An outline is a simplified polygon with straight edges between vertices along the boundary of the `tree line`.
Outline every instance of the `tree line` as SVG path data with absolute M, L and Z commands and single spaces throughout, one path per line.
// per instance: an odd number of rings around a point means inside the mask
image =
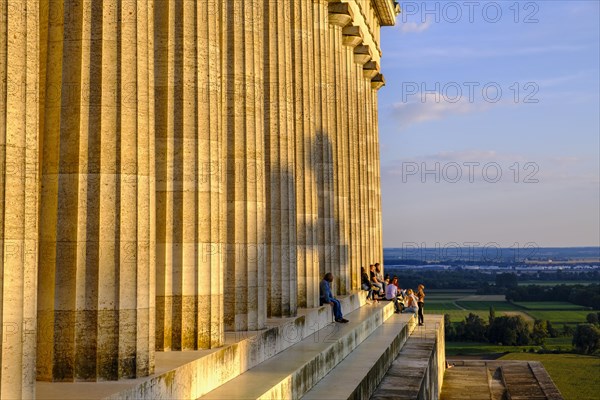
M 452 323 L 448 314 L 444 315 L 446 339 L 450 341 L 461 341 L 484 342 L 497 345 L 514 346 L 521 346 L 534 345 L 543 346 L 547 337 L 572 336 L 572 345 L 576 351 L 585 354 L 592 354 L 600 350 L 600 313 L 589 313 L 584 324 L 578 324 L 575 329 L 565 324 L 562 331 L 557 330 L 548 320 L 535 320 L 532 328 L 522 316 L 496 316 L 493 307 L 490 307 L 488 321 L 476 314 L 470 313 L 461 321 L 457 323 Z
M 596 310 L 600 310 L 600 284 L 578 285 L 569 285 L 562 284 L 554 286 L 543 286 L 535 285 L 519 286 L 506 289 L 505 296 L 508 301 L 561 301 L 570 302 L 574 304 L 592 308 Z

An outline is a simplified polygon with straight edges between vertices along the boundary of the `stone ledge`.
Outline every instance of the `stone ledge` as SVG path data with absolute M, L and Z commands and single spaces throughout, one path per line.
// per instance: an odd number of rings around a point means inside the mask
M 371 398 L 373 400 L 393 399 L 402 400 L 426 400 L 439 398 L 445 365 L 444 338 L 444 326 L 443 315 L 427 315 L 426 316 L 426 324 L 414 330 L 402 349 Z
M 306 400 L 337 399 L 369 399 L 372 394 L 416 326 L 416 318 L 412 315 L 404 314 L 393 316 L 388 319 L 309 392 L 302 398 Z
M 143 378 L 106 382 L 86 382 L 64 383 L 36 382 L 36 399 L 131 399 L 148 398 L 175 399 L 198 398 L 255 366 L 329 325 L 332 321 L 332 306 L 326 305 L 321 307 L 309 309 L 299 309 L 298 316 L 290 318 L 276 318 L 267 320 L 268 328 L 260 331 L 226 332 L 225 346 L 215 349 L 194 351 L 170 352 L 156 352 L 156 363 L 155 374 Z M 365 292 L 360 291 L 340 298 L 344 313 L 350 313 L 365 304 Z
M 295 399 L 300 398 L 349 355 L 388 319 L 394 316 L 392 303 L 385 302 L 371 307 L 365 307 L 348 314 L 349 324 L 330 324 L 292 347 L 250 370 L 231 381 L 219 387 L 202 398 L 219 400 L 226 399 Z

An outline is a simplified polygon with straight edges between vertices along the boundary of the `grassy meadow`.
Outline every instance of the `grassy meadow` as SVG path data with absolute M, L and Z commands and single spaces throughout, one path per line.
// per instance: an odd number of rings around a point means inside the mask
M 503 356 L 500 360 L 517 360 L 540 361 L 566 400 L 595 400 L 600 399 L 600 357 L 588 356 L 573 354 L 540 354 L 518 353 L 510 353 Z
M 541 346 L 530 345 L 526 346 L 500 346 L 487 343 L 461 342 L 452 342 L 446 341 L 446 356 L 459 358 L 464 357 L 498 358 L 509 360 L 524 360 L 541 361 L 544 366 L 565 398 L 575 400 L 600 399 L 600 357 L 586 356 L 575 354 L 539 354 L 532 352 L 539 350 Z M 520 302 L 512 303 L 505 300 L 503 295 L 478 296 L 472 291 L 444 291 L 428 290 L 426 298 L 426 313 L 437 314 L 449 314 L 452 322 L 460 322 L 470 313 L 477 314 L 487 321 L 490 305 L 494 308 L 496 316 L 507 315 L 521 315 L 531 324 L 537 319 L 549 320 L 556 330 L 562 331 L 563 324 L 574 326 L 580 323 L 584 323 L 589 312 L 585 307 L 562 301 L 546 302 Z M 550 350 L 570 351 L 572 347 L 571 337 L 546 338 L 544 348 Z

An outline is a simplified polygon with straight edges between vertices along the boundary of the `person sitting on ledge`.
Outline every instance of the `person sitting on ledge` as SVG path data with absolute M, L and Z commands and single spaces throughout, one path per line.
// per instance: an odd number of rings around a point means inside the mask
M 376 263 L 374 264 L 376 276 L 379 283 L 380 282 L 381 283 L 383 292 L 382 295 L 385 294 L 386 287 L 388 282 L 385 281 L 384 276 L 379 263 Z
M 418 301 L 414 294 L 413 290 L 412 289 L 408 289 L 406 293 L 406 300 L 407 298 L 406 308 L 401 312 L 405 313 L 412 312 L 410 313 L 416 314 L 418 311 Z
M 374 292 L 372 288 L 369 276 L 366 272 L 364 267 L 361 267 L 361 285 L 362 289 L 368 292 L 367 295 L 367 300 L 368 304 L 371 300 L 374 300 Z
M 370 275 L 371 285 L 376 287 L 379 296 L 383 296 L 385 293 L 383 287 L 383 283 L 379 281 L 376 275 L 375 267 L 372 263 L 369 267 L 370 269 Z
M 398 294 L 398 287 L 393 282 L 395 281 L 397 284 L 397 278 L 394 278 L 394 281 L 386 287 L 386 299 L 394 302 L 395 312 L 400 314 L 401 310 L 397 296 Z
M 320 305 L 329 304 L 333 306 L 333 310 L 335 321 L 341 323 L 345 323 L 349 322 L 347 319 L 343 318 L 340 302 L 333 295 L 331 291 L 331 282 L 333 282 L 333 274 L 329 272 L 325 274 L 323 279 L 320 284 Z

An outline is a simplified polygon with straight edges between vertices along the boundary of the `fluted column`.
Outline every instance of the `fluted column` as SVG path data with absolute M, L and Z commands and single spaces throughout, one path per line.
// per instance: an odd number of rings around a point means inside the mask
M 315 104 L 314 99 L 314 72 L 313 35 L 313 9 L 312 0 L 294 0 L 291 20 L 295 27 L 293 45 L 293 85 L 295 93 L 294 113 L 295 119 L 295 169 L 296 183 L 295 187 L 296 207 L 297 272 L 298 302 L 298 307 L 314 307 L 319 305 L 319 254 L 317 244 L 317 227 L 318 217 L 315 152 L 313 146 L 316 136 L 314 126 L 315 122 L 314 115 Z
M 151 105 L 154 66 L 152 60 L 153 2 L 102 3 L 75 0 L 50 2 L 48 37 L 46 72 L 40 230 L 40 246 L 38 304 L 38 321 L 42 334 L 38 335 L 38 379 L 56 381 L 89 381 L 139 377 L 153 373 L 154 329 L 154 150 L 153 111 Z
M 346 44 L 345 51 L 345 60 L 347 96 L 347 102 L 348 106 L 346 115 L 348 123 L 348 128 L 346 133 L 347 141 L 347 147 L 345 151 L 347 154 L 349 175 L 348 173 L 349 199 L 349 214 L 348 218 L 350 222 L 349 234 L 350 248 L 351 273 L 352 289 L 358 289 L 360 286 L 360 267 L 364 265 L 361 258 L 360 237 L 360 208 L 358 187 L 359 183 L 358 168 L 360 155 L 358 151 L 358 104 L 356 78 L 356 70 L 353 53 L 355 45 L 350 41 Z
M 368 256 L 367 251 L 367 239 L 366 184 L 366 160 L 368 156 L 366 152 L 365 115 L 364 86 L 362 80 L 362 64 L 356 62 L 354 70 L 357 98 L 357 128 L 356 132 L 357 136 L 358 146 L 357 156 L 358 160 L 358 182 L 359 226 L 360 237 L 361 265 L 368 265 L 373 262 Z
M 199 35 L 197 57 L 198 67 L 197 71 L 199 84 L 197 121 L 199 146 L 197 172 L 199 176 L 198 206 L 200 211 L 197 229 L 199 251 L 198 288 L 198 348 L 218 347 L 224 343 L 224 267 L 226 236 L 226 203 L 225 192 L 227 171 L 224 163 L 225 155 L 225 131 L 223 127 L 222 62 L 222 8 L 217 2 L 196 1 L 198 17 L 196 24 Z M 206 38 L 206 42 L 202 42 L 201 38 Z
M 373 144 L 373 126 L 371 102 L 372 101 L 371 90 L 371 80 L 361 76 L 360 80 L 364 88 L 365 118 L 365 130 L 364 132 L 366 144 L 366 172 L 367 176 L 366 189 L 366 201 L 364 205 L 367 213 L 367 252 L 370 262 L 374 263 L 380 260 L 375 260 L 375 245 L 374 206 L 375 202 L 373 197 L 374 193 L 374 172 L 375 154 Z
M 372 89 L 371 91 L 374 123 L 373 127 L 375 148 L 375 170 L 376 172 L 375 177 L 376 181 L 375 204 L 375 217 L 376 221 L 375 226 L 377 240 L 376 245 L 377 243 L 376 250 L 377 258 L 382 266 L 384 266 L 383 245 L 382 217 L 381 198 L 381 171 L 379 139 L 378 118 L 378 90 Z
M 295 172 L 293 98 L 293 83 L 291 42 L 292 38 L 291 7 L 291 0 L 281 0 L 277 2 L 270 1 L 265 11 L 265 32 L 268 39 L 264 44 L 265 58 L 264 81 L 264 97 L 265 117 L 264 121 L 265 137 L 266 204 L 267 257 L 266 262 L 267 286 L 267 316 L 295 316 L 297 307 L 296 228 L 296 198 L 294 186 Z
M 0 0 L 0 263 L 0 321 L 2 325 L 0 357 L 0 399 L 30 399 L 35 397 L 36 321 L 38 191 L 38 165 L 39 127 L 38 103 L 39 33 L 39 4 L 37 0 L 22 0 L 16 1 Z
M 315 71 L 315 122 L 316 136 L 313 146 L 316 157 L 317 187 L 319 204 L 319 213 L 317 237 L 319 249 L 319 272 L 321 277 L 327 272 L 333 272 L 334 249 L 333 214 L 334 200 L 332 190 L 332 176 L 333 162 L 332 158 L 333 146 L 331 132 L 331 112 L 332 108 L 331 73 L 330 45 L 329 41 L 328 12 L 327 0 L 313 0 L 313 23 Z
M 266 0 L 251 0 L 243 2 L 233 1 L 223 2 L 223 31 L 222 42 L 225 47 L 222 60 L 224 92 L 223 129 L 226 136 L 226 161 L 227 181 L 226 192 L 227 208 L 226 227 L 227 237 L 225 275 L 225 327 L 229 330 L 255 330 L 264 328 L 266 317 L 266 283 L 265 264 L 266 260 L 265 215 L 264 119 L 263 88 L 263 11 Z
M 222 313 L 223 293 L 221 250 L 223 245 L 222 226 L 224 202 L 221 163 L 223 141 L 220 131 L 220 83 L 219 72 L 220 64 L 218 6 L 215 2 L 198 2 L 187 0 L 182 2 L 162 1 L 156 11 L 156 42 L 155 53 L 158 73 L 156 88 L 156 114 L 157 222 L 157 333 L 156 348 L 160 350 L 190 350 L 219 346 L 223 341 Z
M 332 122 L 332 136 L 335 136 L 333 154 L 332 170 L 334 199 L 334 243 L 335 247 L 334 268 L 334 274 L 337 278 L 336 282 L 338 294 L 346 294 L 351 287 L 351 275 L 348 257 L 349 238 L 348 233 L 349 227 L 348 208 L 348 164 L 346 148 L 347 144 L 347 120 L 345 116 L 347 112 L 346 75 L 346 66 L 344 62 L 344 55 L 342 28 L 350 22 L 351 18 L 346 9 L 337 9 L 337 7 L 344 7 L 343 3 L 335 2 L 329 2 L 329 31 L 330 47 L 332 55 L 331 68 L 332 97 L 329 103 L 333 105 Z

